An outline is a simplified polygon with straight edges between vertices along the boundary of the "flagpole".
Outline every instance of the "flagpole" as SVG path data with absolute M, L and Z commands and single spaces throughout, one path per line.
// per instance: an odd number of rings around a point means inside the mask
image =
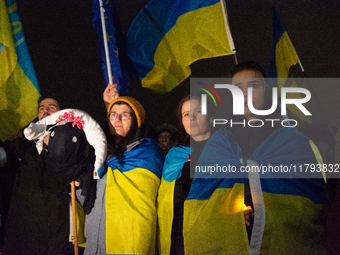
M 303 67 L 301 61 L 300 63 L 300 59 L 299 58 L 298 62 L 303 73 L 305 73 L 305 71 Z
M 105 52 L 106 60 L 107 70 L 108 72 L 109 84 L 113 84 L 111 70 L 111 66 L 109 56 L 107 40 L 106 35 L 105 17 L 104 16 L 105 9 L 104 9 L 102 0 L 99 0 L 100 12 L 101 16 L 101 20 L 103 35 L 103 39 Z
M 235 51 L 234 55 L 235 59 L 235 63 L 237 66 L 238 62 L 237 56 Z
M 220 0 L 222 8 L 222 11 L 224 19 L 225 26 L 229 43 L 230 48 L 234 55 L 236 64 L 238 64 L 237 56 L 236 55 L 236 51 L 232 36 L 229 24 L 228 16 L 227 11 L 226 4 L 225 0 Z
M 73 234 L 74 240 L 73 238 L 74 244 L 74 254 L 77 255 L 78 255 L 78 245 L 77 230 L 77 226 L 76 209 L 75 191 L 75 181 L 71 182 L 71 198 L 72 210 L 73 228 Z

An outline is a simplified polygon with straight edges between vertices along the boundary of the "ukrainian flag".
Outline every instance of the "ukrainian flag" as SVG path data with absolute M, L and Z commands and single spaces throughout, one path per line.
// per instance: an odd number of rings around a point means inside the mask
M 163 163 L 163 157 L 156 142 L 147 138 L 131 150 L 126 152 L 120 157 L 113 157 L 106 161 L 104 167 L 107 167 L 107 178 L 105 203 L 106 213 L 106 254 L 155 254 L 157 217 L 156 206 L 156 197 L 159 186 Z
M 270 77 L 277 78 L 279 90 L 281 94 L 281 88 L 285 86 L 297 87 L 296 82 L 290 79 L 283 79 L 290 77 L 290 68 L 295 64 L 299 63 L 299 58 L 286 31 L 285 30 L 283 25 L 276 10 L 273 7 L 273 43 L 271 60 L 270 65 Z M 306 116 L 294 105 L 288 105 L 287 109 L 302 120 L 310 124 L 312 121 L 310 116 Z M 301 98 L 301 95 L 298 93 L 292 93 L 289 98 Z
M 174 196 L 176 180 L 180 178 L 182 174 L 182 170 L 184 163 L 188 162 L 190 155 L 191 149 L 188 147 L 176 146 L 171 148 L 166 157 L 165 160 L 162 173 L 162 177 L 159 189 L 158 190 L 157 204 L 158 224 L 158 238 L 159 236 L 158 245 L 160 254 L 170 254 L 171 247 L 171 243 L 172 227 L 174 215 Z
M 1 65 L 0 72 L 0 139 L 4 141 L 14 134 L 29 123 L 36 117 L 38 112 L 37 101 L 40 95 L 38 84 L 25 41 L 21 22 L 18 13 L 17 6 L 14 0 L 0 0 L 0 61 Z
M 233 41 L 230 32 L 225 11 L 224 0 L 207 0 L 152 0 L 142 9 L 133 22 L 128 32 L 127 38 L 128 42 L 128 54 L 134 65 L 142 82 L 142 86 L 149 88 L 159 93 L 165 93 L 170 91 L 182 82 L 191 74 L 190 65 L 197 60 L 227 55 L 235 53 Z
M 320 178 L 311 179 L 301 178 L 260 178 L 256 179 L 249 172 L 249 180 L 255 215 L 250 244 L 248 240 L 244 215 L 244 179 L 230 176 L 226 178 L 194 178 L 189 194 L 184 204 L 184 217 L 183 230 L 185 254 L 304 254 L 324 254 L 324 231 L 321 220 L 321 214 L 322 206 L 325 202 L 324 181 L 320 172 Z M 238 169 L 243 165 L 250 165 L 249 161 L 256 162 L 260 165 L 285 165 L 289 164 L 298 165 L 323 163 L 314 144 L 294 128 L 286 128 L 282 127 L 269 136 L 254 152 L 248 160 L 241 162 L 242 152 L 230 131 L 215 132 L 206 145 L 200 157 L 198 164 L 213 165 L 217 163 L 221 166 L 233 165 Z M 252 190 L 252 184 L 255 179 L 257 189 Z

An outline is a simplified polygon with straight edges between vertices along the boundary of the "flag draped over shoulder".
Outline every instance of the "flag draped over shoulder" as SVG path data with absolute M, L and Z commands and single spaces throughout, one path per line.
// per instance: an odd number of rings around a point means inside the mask
M 134 65 L 142 82 L 142 86 L 149 88 L 159 93 L 165 93 L 170 91 L 190 75 L 190 64 L 200 59 L 216 57 L 235 53 L 234 46 L 227 21 L 226 12 L 223 12 L 222 1 L 218 0 L 152 0 L 142 9 L 133 22 L 128 32 L 127 38 L 128 48 L 128 54 Z
M 326 200 L 324 192 L 324 181 L 321 173 L 317 173 L 314 179 L 300 178 L 281 178 L 274 172 L 261 174 L 257 172 L 248 171 L 240 175 L 242 167 L 246 166 L 251 167 L 255 165 L 260 166 L 266 166 L 322 164 L 321 156 L 312 148 L 316 146 L 306 137 L 296 129 L 281 127 L 273 132 L 268 138 L 264 140 L 249 158 L 241 160 L 243 153 L 232 132 L 226 129 L 215 132 L 207 142 L 198 161 L 197 166 L 234 166 L 236 171 L 226 171 L 221 175 L 217 175 L 217 170 L 212 178 L 199 178 L 207 175 L 201 172 L 196 172 L 188 195 L 184 204 L 183 227 L 183 234 L 186 254 L 294 254 L 298 246 L 300 254 L 322 254 L 324 249 L 322 223 L 318 220 L 321 214 L 322 205 Z M 255 212 L 251 238 L 249 242 L 244 217 L 245 179 L 247 179 L 253 202 L 252 207 Z M 263 178 L 267 174 L 273 178 Z
M 38 112 L 37 102 L 40 95 L 40 91 L 36 77 L 26 44 L 24 35 L 16 4 L 14 0 L 0 0 L 0 64 L 1 62 L 0 74 L 0 139 L 4 141 L 24 127 L 36 117 Z
M 117 84 L 118 93 L 122 96 L 127 95 L 130 87 L 130 80 L 129 76 L 122 71 L 120 62 L 119 57 L 117 38 L 118 31 L 116 31 L 117 25 L 114 18 L 114 6 L 111 0 L 104 0 L 103 3 L 105 24 L 106 30 L 106 39 L 108 46 L 108 56 L 110 61 L 111 75 L 113 78 L 113 83 Z M 108 68 L 106 58 L 106 54 L 104 45 L 102 24 L 101 21 L 101 17 L 99 0 L 93 0 L 93 7 L 92 11 L 93 19 L 93 26 L 98 36 L 98 40 L 100 49 L 102 63 L 102 67 L 104 76 L 105 85 L 106 87 L 109 83 Z
M 296 82 L 291 79 L 283 79 L 290 77 L 290 68 L 299 62 L 299 58 L 291 41 L 282 23 L 276 10 L 273 7 L 273 40 L 272 53 L 270 65 L 270 77 L 278 78 L 277 86 L 281 89 L 281 87 L 288 86 L 293 87 L 297 87 Z M 305 115 L 294 105 L 288 105 L 287 107 L 289 111 L 302 120 L 308 123 L 311 123 L 311 117 Z M 290 98 L 301 98 L 301 95 L 298 93 L 292 93 Z
M 176 181 L 182 176 L 182 169 L 185 163 L 189 161 L 191 150 L 189 147 L 179 146 L 175 146 L 171 148 L 166 156 L 163 168 L 162 174 L 161 183 L 158 190 L 157 203 L 158 224 L 159 240 L 159 254 L 170 254 L 171 246 L 171 238 L 174 219 L 174 198 Z

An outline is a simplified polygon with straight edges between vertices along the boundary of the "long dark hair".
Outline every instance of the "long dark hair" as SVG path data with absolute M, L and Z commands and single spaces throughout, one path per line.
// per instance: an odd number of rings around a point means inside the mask
M 116 156 L 121 154 L 125 152 L 127 148 L 127 145 L 131 143 L 134 139 L 137 131 L 138 129 L 138 125 L 136 116 L 132 108 L 126 103 L 122 101 L 119 101 L 113 105 L 120 105 L 124 104 L 128 106 L 130 108 L 131 120 L 131 127 L 125 137 L 120 136 L 116 133 L 115 129 L 111 123 L 110 118 L 110 112 L 108 112 L 107 117 L 110 133 L 111 134 L 107 135 L 108 149 L 107 158 L 111 158 L 112 156 Z

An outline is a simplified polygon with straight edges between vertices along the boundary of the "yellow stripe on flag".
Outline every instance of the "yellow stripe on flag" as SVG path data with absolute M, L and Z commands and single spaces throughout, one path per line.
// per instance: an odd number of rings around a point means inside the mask
M 106 207 L 106 250 L 107 254 L 154 254 L 156 245 L 156 226 L 157 222 L 156 203 L 156 198 L 160 180 L 155 174 L 148 170 L 143 168 L 137 168 L 123 173 L 116 169 L 114 171 L 109 167 L 107 173 L 106 199 L 105 203 Z
M 288 36 L 287 32 L 284 32 L 276 46 L 276 52 L 275 50 L 276 58 L 277 74 L 277 78 L 284 78 L 288 77 L 290 67 L 293 65 L 297 64 L 299 60 L 298 56 L 293 46 L 289 37 Z
M 158 192 L 157 203 L 158 225 L 159 240 L 158 242 L 159 250 L 160 254 L 170 254 L 171 244 L 171 237 L 173 220 L 174 214 L 173 216 L 174 204 L 174 194 L 175 184 L 176 180 L 171 182 L 165 181 L 163 176 L 161 182 Z
M 276 49 L 275 54 L 277 71 L 278 85 L 281 94 L 281 88 L 289 86 L 292 87 L 298 87 L 295 80 L 282 79 L 279 78 L 289 78 L 289 71 L 292 66 L 298 63 L 299 59 L 297 54 L 287 33 L 288 32 L 284 32 L 279 41 L 276 45 Z M 287 107 L 292 113 L 300 119 L 307 123 L 312 123 L 311 116 L 306 116 L 294 105 L 289 104 Z M 288 93 L 286 98 L 294 99 L 292 98 L 298 99 L 302 98 L 300 93 Z
M 20 20 L 16 20 L 11 23 L 9 17 L 13 12 L 17 12 L 17 7 L 15 3 L 7 8 L 4 0 L 0 0 L 0 24 L 1 28 L 0 33 L 0 63 L 2 63 L 0 70 L 0 139 L 4 141 L 24 127 L 34 119 L 37 117 L 37 101 L 40 95 L 37 89 L 38 85 L 35 86 L 18 63 L 18 59 L 22 59 L 21 64 L 28 65 L 32 65 L 28 54 L 22 30 L 22 26 Z M 20 46 L 21 58 L 19 58 L 17 51 Z M 20 43 L 14 42 L 14 35 L 17 39 Z M 31 72 L 31 77 L 35 76 L 34 72 Z M 22 37 L 18 40 L 18 35 Z
M 183 231 L 185 254 L 209 254 L 220 255 L 249 254 L 249 245 L 246 228 L 244 214 L 244 184 L 236 183 L 232 189 L 228 188 L 217 188 L 208 200 L 186 200 L 184 204 L 184 216 Z
M 4 45 L 0 49 L 0 61 L 1 65 L 0 72 L 0 85 L 4 84 L 8 79 L 13 72 L 15 67 L 17 64 L 17 58 L 16 54 L 15 47 L 12 35 L 11 25 L 9 21 L 8 16 L 6 5 L 4 0 L 0 0 L 0 23 L 1 27 L 0 38 L 0 43 Z

